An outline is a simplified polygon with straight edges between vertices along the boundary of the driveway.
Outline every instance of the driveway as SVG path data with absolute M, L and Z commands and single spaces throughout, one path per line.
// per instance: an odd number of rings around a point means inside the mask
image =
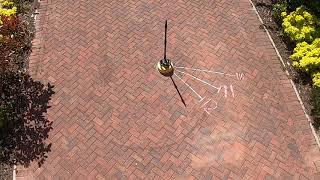
M 319 150 L 311 129 L 288 77 L 284 71 L 274 49 L 253 8 L 248 0 L 177 0 L 173 1 L 157 0 L 77 0 L 42 0 L 40 4 L 40 12 L 37 22 L 38 32 L 30 62 L 30 71 L 36 79 L 53 84 L 55 91 L 48 114 L 49 120 L 53 121 L 53 128 L 48 139 L 52 147 L 47 159 L 41 167 L 35 165 L 18 172 L 18 178 L 23 179 L 197 179 L 311 179 L 316 178 L 319 161 Z M 163 76 L 156 70 L 155 65 L 163 57 L 164 23 L 168 20 L 168 56 L 175 65 L 175 73 L 171 79 Z

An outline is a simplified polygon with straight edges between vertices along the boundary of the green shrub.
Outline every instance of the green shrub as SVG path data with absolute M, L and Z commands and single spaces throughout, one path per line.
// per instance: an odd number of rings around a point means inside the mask
M 294 11 L 297 7 L 304 6 L 312 12 L 319 17 L 320 17 L 320 1 L 318 0 L 287 0 L 288 7 L 288 11 Z
M 304 1 L 304 2 L 306 6 L 307 7 L 315 14 L 319 17 L 320 17 L 320 1 L 318 0 L 308 0 Z
M 296 8 L 301 6 L 304 5 L 303 1 L 305 0 L 286 0 L 288 4 L 288 10 L 290 11 L 294 11 Z
M 17 8 L 17 13 L 20 14 L 28 14 L 33 12 L 32 5 L 33 7 L 34 0 L 12 0 Z M 37 4 L 38 4 L 37 0 L 36 3 Z
M 317 38 L 317 39 L 312 42 L 314 43 L 309 44 L 306 42 L 298 43 L 295 49 L 294 48 L 294 52 L 295 53 L 290 56 L 291 60 L 293 60 L 293 66 L 311 75 L 313 80 L 313 85 L 317 87 L 320 87 L 320 38 Z
M 282 13 L 287 11 L 287 4 L 285 0 L 284 1 L 280 1 L 277 3 L 273 5 L 273 15 L 276 20 L 282 20 L 282 16 L 281 15 Z
M 285 34 L 290 37 L 291 41 L 298 42 L 306 41 L 308 42 L 312 42 L 315 38 L 318 35 L 317 30 L 319 22 L 316 16 L 315 16 L 308 12 L 306 10 L 303 6 L 298 8 L 292 12 L 288 15 L 284 12 L 280 15 L 284 16 L 282 26 Z

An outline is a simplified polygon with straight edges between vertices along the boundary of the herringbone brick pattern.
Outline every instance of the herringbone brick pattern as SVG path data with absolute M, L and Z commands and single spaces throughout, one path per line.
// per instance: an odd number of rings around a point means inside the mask
M 314 179 L 317 172 L 315 164 L 319 158 L 318 150 L 309 125 L 288 78 L 282 70 L 276 54 L 248 0 L 180 0 L 176 1 L 150 0 L 43 0 L 41 4 L 40 17 L 38 25 L 37 48 L 30 61 L 30 71 L 39 79 L 50 82 L 55 85 L 55 94 L 48 112 L 48 118 L 54 122 L 54 127 L 48 140 L 54 144 L 43 167 L 29 167 L 29 178 L 42 179 L 218 179 Z M 222 89 L 218 94 L 203 83 L 177 72 L 179 76 L 206 100 L 210 98 L 217 103 L 217 107 L 209 113 L 205 112 L 194 93 L 177 76 L 173 77 L 187 105 L 184 107 L 170 79 L 161 76 L 155 68 L 156 62 L 161 59 L 163 52 L 164 19 L 168 19 L 168 57 L 178 66 L 211 70 L 229 73 L 243 73 L 244 77 L 241 81 L 217 74 L 212 74 L 187 70 L 184 71 L 218 86 L 233 85 L 233 96 L 228 89 Z

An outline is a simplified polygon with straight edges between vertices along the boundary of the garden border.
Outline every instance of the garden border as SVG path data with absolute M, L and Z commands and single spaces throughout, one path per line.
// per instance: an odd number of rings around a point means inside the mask
M 296 86 L 292 80 L 293 79 L 289 78 L 291 84 L 294 90 L 299 102 L 306 117 L 308 121 L 312 131 L 312 133 L 316 141 L 318 148 L 319 151 L 320 149 L 320 141 L 318 136 L 317 135 L 311 120 L 309 116 L 306 112 L 306 109 L 303 103 L 299 93 L 298 92 Z M 268 30 L 264 25 L 263 28 L 265 31 L 272 45 L 276 52 L 276 53 L 284 68 L 284 70 L 287 76 L 291 76 L 290 75 L 282 58 L 271 36 Z M 259 20 L 263 25 L 264 23 L 257 10 L 252 0 L 248 0 L 253 8 Z
M 26 66 L 26 70 L 30 75 L 31 76 L 37 77 L 37 74 L 39 70 L 39 68 L 36 62 L 40 59 L 37 59 L 40 54 L 40 48 L 41 50 L 43 48 L 41 43 L 43 39 L 43 33 L 41 33 L 45 30 L 41 29 L 40 28 L 39 23 L 40 25 L 40 19 L 41 3 L 44 1 L 38 0 L 33 0 L 40 5 L 35 10 L 33 14 L 35 32 L 34 36 L 31 42 L 32 44 L 32 53 L 29 54 L 28 59 Z M 27 177 L 27 180 L 29 176 L 23 176 L 29 173 L 27 172 L 25 173 L 26 170 L 24 168 L 20 166 L 14 165 L 13 168 L 12 172 L 12 176 L 13 180 L 14 180 Z M 19 172 L 22 172 L 22 175 L 19 175 Z

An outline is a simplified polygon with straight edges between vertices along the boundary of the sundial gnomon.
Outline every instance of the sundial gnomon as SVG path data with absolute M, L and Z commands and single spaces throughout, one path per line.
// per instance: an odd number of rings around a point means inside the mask
M 203 109 L 206 113 L 210 115 L 212 111 L 218 107 L 218 103 L 215 99 L 207 98 L 199 93 L 178 74 L 184 75 L 189 77 L 203 84 L 218 94 L 222 91 L 224 95 L 224 98 L 227 98 L 229 93 L 229 97 L 234 98 L 235 96 L 235 90 L 233 84 L 225 85 L 217 85 L 195 76 L 186 71 L 195 71 L 203 73 L 212 74 L 219 76 L 224 76 L 227 78 L 232 78 L 238 80 L 242 80 L 245 74 L 241 73 L 228 73 L 210 70 L 188 67 L 177 66 L 173 66 L 172 62 L 166 58 L 167 44 L 167 20 L 165 23 L 165 30 L 164 53 L 164 58 L 159 61 L 157 65 L 158 70 L 161 74 L 165 76 L 169 76 L 173 82 L 176 88 L 177 88 L 171 76 L 173 75 L 185 84 L 193 93 L 197 99 L 197 104 L 199 104 L 201 109 Z M 184 105 L 186 105 L 178 89 L 177 90 Z

